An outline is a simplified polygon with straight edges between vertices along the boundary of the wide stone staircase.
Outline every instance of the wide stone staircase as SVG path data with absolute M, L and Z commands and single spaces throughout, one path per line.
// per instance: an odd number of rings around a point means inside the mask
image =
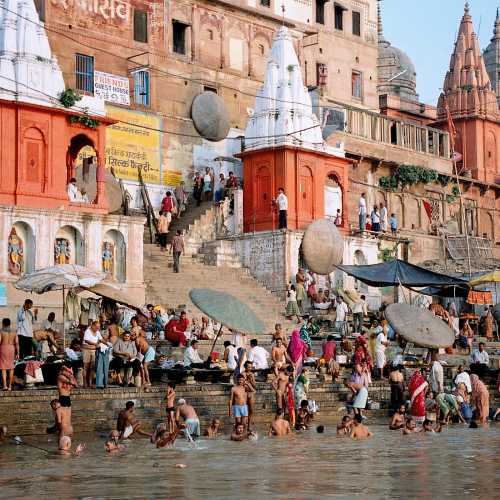
M 199 318 L 202 314 L 191 301 L 189 297 L 190 290 L 194 288 L 208 288 L 226 292 L 245 302 L 264 322 L 269 333 L 273 331 L 275 322 L 280 322 L 289 330 L 294 324 L 283 316 L 285 305 L 275 295 L 250 275 L 249 269 L 243 267 L 234 249 L 233 242 L 226 240 L 216 240 L 216 230 L 217 208 L 210 204 L 204 204 L 200 207 L 190 207 L 180 219 L 174 219 L 169 236 L 173 237 L 176 229 L 183 229 L 186 248 L 186 255 L 181 256 L 181 272 L 177 274 L 173 272 L 173 259 L 170 253 L 164 252 L 155 244 L 144 242 L 144 278 L 146 285 L 146 299 L 148 303 L 160 304 L 165 308 L 186 309 L 189 316 Z

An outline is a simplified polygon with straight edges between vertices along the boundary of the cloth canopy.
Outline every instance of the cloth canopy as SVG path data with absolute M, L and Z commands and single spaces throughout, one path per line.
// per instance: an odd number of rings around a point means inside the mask
M 473 286 L 490 283 L 500 283 L 500 270 L 496 270 L 494 271 L 486 274 L 478 277 L 478 278 L 473 279 L 468 283 L 472 286 Z
M 466 288 L 457 286 L 435 287 L 430 286 L 420 290 L 414 290 L 422 294 L 432 296 L 436 296 L 448 298 L 467 298 L 470 289 Z
M 349 266 L 342 265 L 337 267 L 341 270 L 370 286 L 378 287 L 402 285 L 408 287 L 424 287 L 429 286 L 440 287 L 456 285 L 457 286 L 468 287 L 467 282 L 463 280 L 434 272 L 398 259 L 392 261 L 371 265 Z

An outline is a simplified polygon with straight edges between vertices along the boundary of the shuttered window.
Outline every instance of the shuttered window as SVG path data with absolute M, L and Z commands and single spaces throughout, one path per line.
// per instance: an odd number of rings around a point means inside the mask
M 91 56 L 80 54 L 76 54 L 76 68 L 75 72 L 76 80 L 76 89 L 84 92 L 93 94 L 94 90 L 94 58 Z
M 149 72 L 145 70 L 135 72 L 133 75 L 134 79 L 134 99 L 135 103 L 144 106 L 150 106 L 150 76 Z
M 148 39 L 148 34 L 147 23 L 148 19 L 147 12 L 135 9 L 134 12 L 134 40 L 138 42 L 147 43 Z
M 361 16 L 360 12 L 354 11 L 352 13 L 352 29 L 353 35 L 360 36 L 361 34 Z

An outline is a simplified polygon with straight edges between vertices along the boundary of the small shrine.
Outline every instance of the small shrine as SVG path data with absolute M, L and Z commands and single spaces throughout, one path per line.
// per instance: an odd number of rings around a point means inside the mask
M 243 207 L 244 233 L 278 229 L 278 217 L 275 201 L 279 188 L 283 188 L 288 199 L 288 229 L 304 229 L 314 220 L 328 216 L 334 218 L 340 209 L 341 228 L 346 226 L 346 219 L 343 215 L 347 207 L 346 195 L 348 190 L 348 168 L 351 163 L 345 156 L 342 147 L 332 148 L 324 142 L 320 124 L 312 109 L 311 99 L 304 84 L 299 63 L 292 38 L 287 28 L 283 25 L 277 32 L 269 55 L 264 83 L 258 94 L 246 128 L 244 150 L 240 155 L 244 163 L 244 194 Z
M 7 284 L 7 307 L 17 308 L 26 297 L 11 285 L 25 273 L 59 264 L 77 264 L 105 272 L 110 280 L 119 282 L 124 289 L 144 298 L 143 268 L 143 218 L 110 214 L 106 191 L 105 150 L 106 126 L 117 121 L 106 118 L 104 101 L 91 95 L 76 96 L 65 84 L 62 71 L 52 53 L 45 29 L 39 18 L 33 0 L 5 1 L 6 8 L 0 11 L 0 149 L 0 274 L 0 281 Z M 93 150 L 93 169 L 86 168 L 79 159 L 81 152 Z M 57 310 L 60 305 L 60 296 L 54 296 L 53 307 Z M 71 178 L 84 179 L 85 184 L 70 183 Z M 50 305 L 52 300 L 49 292 L 43 300 Z

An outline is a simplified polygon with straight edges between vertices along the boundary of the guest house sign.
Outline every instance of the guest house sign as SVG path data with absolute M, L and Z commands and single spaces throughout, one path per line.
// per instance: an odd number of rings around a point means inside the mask
M 129 78 L 118 76 L 103 72 L 95 71 L 94 74 L 94 95 L 108 102 L 124 105 L 130 105 Z
M 128 21 L 130 17 L 130 4 L 128 0 L 51 0 L 52 5 L 59 7 L 70 13 L 95 16 L 104 20 Z

